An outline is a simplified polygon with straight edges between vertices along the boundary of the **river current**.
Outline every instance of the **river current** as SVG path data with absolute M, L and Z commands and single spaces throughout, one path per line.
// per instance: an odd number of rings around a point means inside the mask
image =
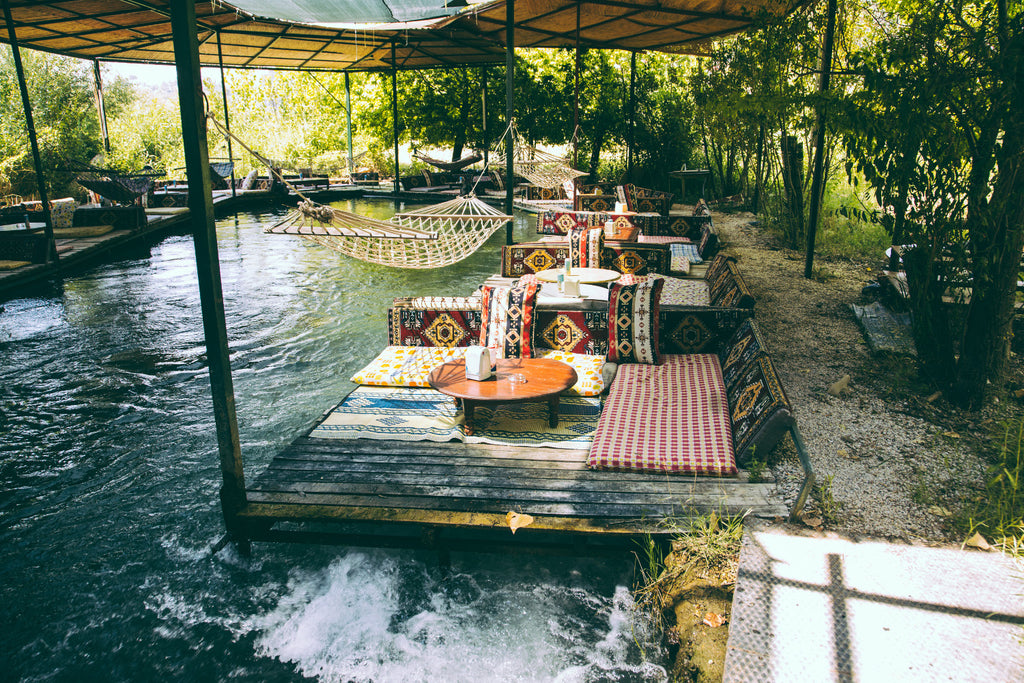
M 631 560 L 544 559 L 529 556 L 453 554 L 451 569 L 442 572 L 433 553 L 257 543 L 248 559 L 228 548 L 211 558 L 210 547 L 224 534 L 217 493 L 220 480 L 192 240 L 182 234 L 158 240 L 139 253 L 68 276 L 52 292 L 0 303 L 0 655 L 0 681 L 291 681 L 312 678 L 327 681 L 664 681 L 664 659 L 633 612 Z M 397 270 L 358 262 L 298 238 L 263 234 L 262 227 L 282 213 L 240 213 L 216 222 L 238 419 L 247 476 L 251 481 L 270 459 L 351 389 L 348 378 L 386 345 L 385 311 L 394 295 L 469 294 L 488 275 L 498 270 L 501 230 L 477 254 L 451 268 L 422 271 Z M 338 206 L 386 218 L 394 207 L 359 201 Z M 517 239 L 531 239 L 525 219 L 518 218 Z

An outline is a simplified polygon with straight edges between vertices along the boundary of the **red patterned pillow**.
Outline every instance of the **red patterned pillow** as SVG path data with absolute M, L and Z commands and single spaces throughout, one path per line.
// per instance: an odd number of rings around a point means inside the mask
M 601 267 L 601 256 L 604 244 L 603 228 L 573 228 L 569 230 L 570 252 L 570 266 L 575 267 L 584 267 L 597 268 Z
M 538 286 L 536 282 L 520 282 L 510 287 L 483 286 L 482 291 L 481 311 L 482 317 L 480 344 L 496 349 L 499 358 L 527 358 L 532 357 L 534 317 L 534 310 Z
M 609 295 L 609 345 L 608 358 L 610 362 L 623 363 L 660 364 L 658 332 L 658 323 L 661 291 L 664 285 L 664 279 L 656 278 L 631 285 L 612 284 Z

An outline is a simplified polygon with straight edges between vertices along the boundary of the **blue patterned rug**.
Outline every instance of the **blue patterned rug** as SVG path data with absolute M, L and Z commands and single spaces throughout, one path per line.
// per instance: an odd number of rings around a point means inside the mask
M 314 438 L 391 440 L 398 441 L 462 441 L 464 417 L 461 410 L 457 410 L 453 399 L 432 389 L 376 387 L 361 386 L 354 391 L 319 424 L 309 435 Z
M 361 386 L 354 391 L 319 424 L 309 434 L 313 438 L 443 442 L 460 441 L 468 443 L 589 450 L 602 408 L 602 398 L 562 396 L 559 406 L 559 425 L 552 429 L 548 424 L 548 405 L 546 401 L 506 404 L 490 407 L 477 407 L 474 416 L 475 434 L 469 437 L 464 434 L 464 415 L 451 398 L 433 389 L 374 387 Z

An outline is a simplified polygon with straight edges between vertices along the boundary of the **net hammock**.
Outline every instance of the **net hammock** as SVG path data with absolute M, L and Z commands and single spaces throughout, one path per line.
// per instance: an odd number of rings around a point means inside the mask
M 458 171 L 482 160 L 482 155 L 475 152 L 456 161 L 451 161 L 447 162 L 436 159 L 425 154 L 418 153 L 414 153 L 413 157 L 442 170 L 451 172 Z
M 512 219 L 471 194 L 412 212 L 398 213 L 386 222 L 313 202 L 278 174 L 279 179 L 303 199 L 299 206 L 282 220 L 266 229 L 267 233 L 298 235 L 351 257 L 380 265 L 411 269 L 439 268 L 459 262 L 477 251 L 493 233 Z M 214 126 L 223 134 L 231 137 L 262 163 L 269 162 L 224 128 L 212 115 L 208 115 Z M 272 165 L 266 164 L 277 174 Z
M 573 168 L 567 159 L 536 148 L 525 143 L 516 129 L 513 120 L 502 137 L 506 139 L 506 151 L 510 140 L 514 140 L 513 149 L 513 169 L 516 174 L 525 178 L 536 186 L 544 188 L 553 188 L 561 186 L 566 182 L 589 174 Z M 491 167 L 506 168 L 507 155 L 500 155 L 491 162 Z
M 91 163 L 73 162 L 66 162 L 65 170 L 74 174 L 77 183 L 100 196 L 119 204 L 130 205 L 138 198 L 148 192 L 153 183 L 153 178 L 165 175 L 162 171 L 145 170 L 134 173 L 127 173 L 97 166 Z

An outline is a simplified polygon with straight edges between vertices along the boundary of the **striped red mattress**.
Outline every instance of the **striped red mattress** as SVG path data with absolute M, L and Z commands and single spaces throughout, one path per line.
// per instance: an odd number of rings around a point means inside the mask
M 593 468 L 658 471 L 697 475 L 735 475 L 737 471 L 734 453 L 729 405 L 718 357 L 712 354 L 688 354 L 684 355 L 664 355 L 662 365 L 625 364 L 620 366 L 605 403 L 588 457 L 588 465 Z

